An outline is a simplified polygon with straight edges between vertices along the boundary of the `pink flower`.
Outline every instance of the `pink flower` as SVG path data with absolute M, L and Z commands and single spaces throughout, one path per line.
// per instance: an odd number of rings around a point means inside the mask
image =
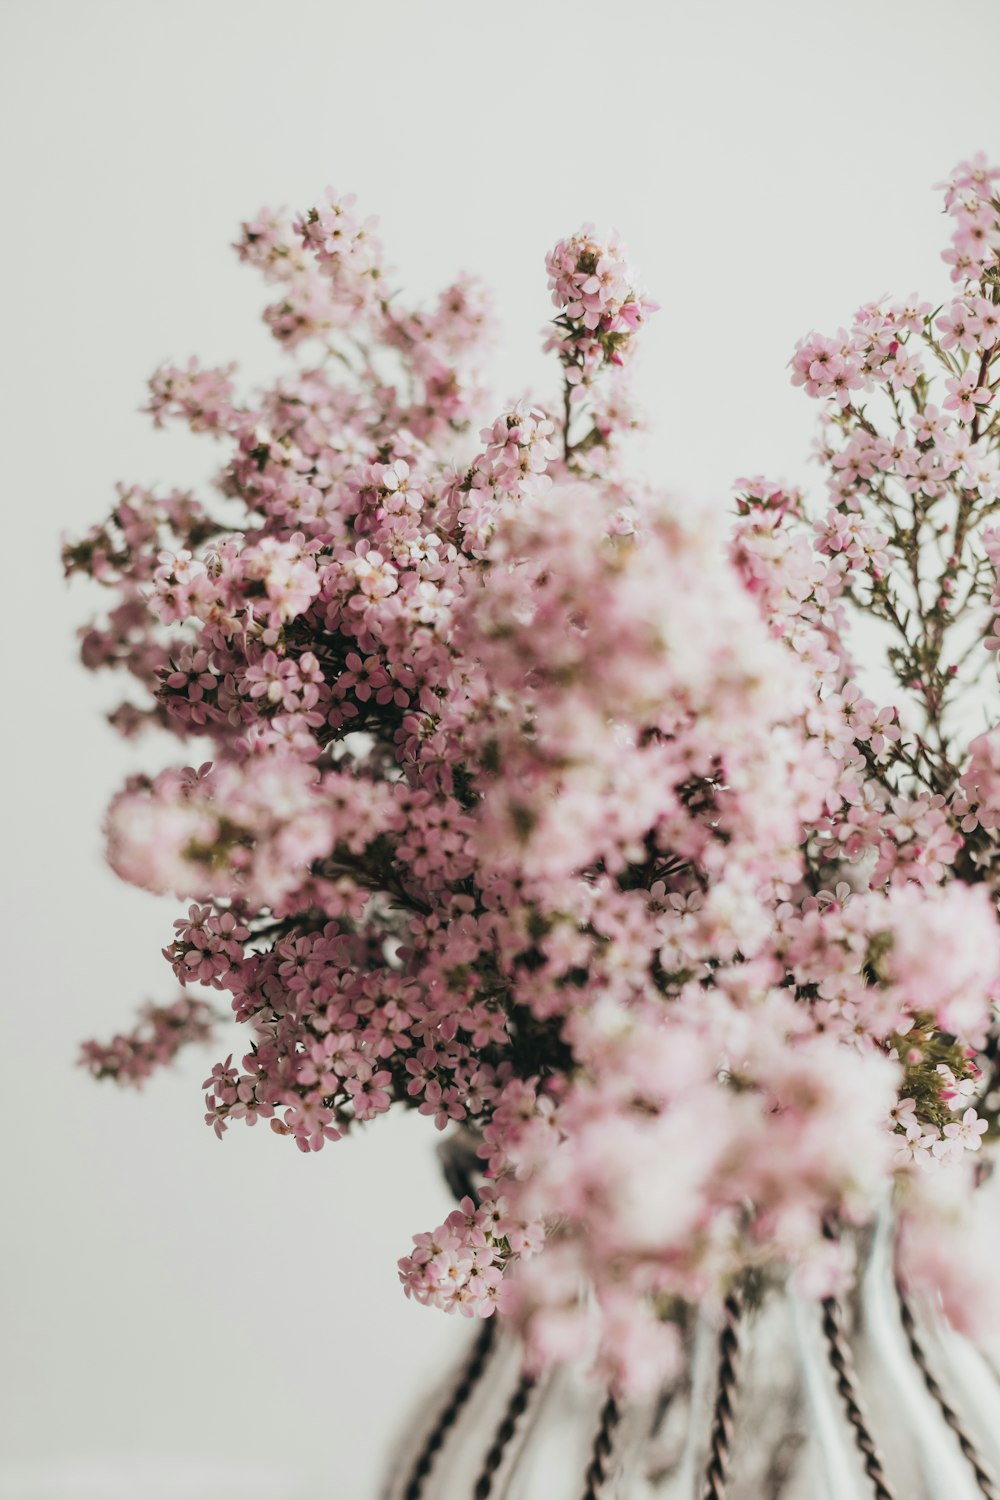
M 960 1122 L 947 1122 L 943 1128 L 943 1136 L 947 1141 L 957 1143 L 966 1150 L 977 1151 L 981 1148 L 983 1135 L 988 1131 L 988 1122 L 978 1116 L 976 1110 L 970 1106 L 964 1113 Z
M 954 410 L 962 422 L 971 422 L 975 416 L 977 407 L 985 405 L 992 401 L 992 392 L 988 387 L 980 386 L 974 372 L 970 371 L 959 378 L 951 378 L 946 381 L 946 386 L 950 394 L 943 400 L 945 409 Z

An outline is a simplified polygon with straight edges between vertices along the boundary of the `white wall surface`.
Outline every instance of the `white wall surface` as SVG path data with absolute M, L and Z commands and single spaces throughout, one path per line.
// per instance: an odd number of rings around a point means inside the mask
M 331 181 L 380 215 L 387 252 L 408 287 L 427 295 L 466 267 L 493 284 L 506 333 L 495 364 L 500 397 L 549 378 L 537 333 L 549 313 L 542 255 L 586 219 L 621 229 L 662 311 L 645 334 L 640 388 L 657 428 L 651 459 L 670 488 L 723 504 L 734 475 L 760 470 L 805 483 L 815 406 L 789 386 L 786 364 L 799 333 L 839 326 L 861 301 L 889 290 L 944 295 L 944 224 L 929 186 L 980 146 L 1000 158 L 996 80 L 1000 11 L 992 0 L 842 0 L 835 5 L 789 0 L 535 0 L 529 5 L 393 0 L 7 0 L 0 10 L 0 127 L 4 156 L 2 446 L 4 946 L 0 1500 L 231 1500 L 373 1497 L 391 1432 L 469 1330 L 402 1299 L 394 1259 L 447 1209 L 428 1121 L 400 1117 L 310 1158 L 268 1132 L 234 1129 L 220 1145 L 203 1126 L 199 1084 L 215 1054 L 192 1056 L 137 1097 L 95 1085 L 72 1066 L 80 1038 L 125 1024 L 136 1001 L 173 992 L 160 954 L 175 907 L 118 884 L 101 864 L 101 810 L 126 771 L 165 759 L 171 747 L 121 746 L 100 719 L 115 692 L 75 664 L 73 630 L 96 600 L 61 583 L 57 542 L 105 514 L 115 480 L 197 482 L 215 462 L 208 440 L 154 432 L 138 411 L 147 374 L 164 358 L 239 359 L 252 381 L 280 358 L 256 318 L 268 294 L 227 248 L 241 220 L 265 203 L 307 207 Z

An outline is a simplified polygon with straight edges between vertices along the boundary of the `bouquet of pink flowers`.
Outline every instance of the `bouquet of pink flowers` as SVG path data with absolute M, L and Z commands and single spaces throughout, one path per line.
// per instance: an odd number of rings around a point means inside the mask
M 487 1318 L 497 1309 L 524 1333 L 530 1367 L 587 1354 L 620 1391 L 642 1390 L 678 1365 L 685 1307 L 722 1298 L 745 1277 L 790 1277 L 805 1294 L 828 1299 L 851 1284 L 852 1236 L 895 1193 L 903 1277 L 938 1294 L 954 1324 L 977 1333 L 1000 1328 L 1000 1287 L 990 1273 L 979 1183 L 1000 1108 L 1000 736 L 993 660 L 1000 607 L 1000 421 L 993 411 L 1000 329 L 1000 174 L 976 156 L 945 183 L 952 290 L 946 302 L 872 301 L 832 336 L 808 335 L 793 353 L 791 378 L 821 403 L 826 498 L 810 507 L 799 490 L 758 477 L 739 481 L 735 525 L 669 498 L 628 472 L 629 364 L 652 304 L 620 241 L 586 226 L 547 256 L 560 393 L 493 412 L 480 380 L 491 322 L 482 288 L 462 277 L 424 311 L 397 295 L 372 223 L 336 193 L 292 223 L 267 211 L 244 225 L 236 249 L 276 290 L 264 317 L 289 359 L 276 383 L 252 397 L 236 390 L 233 368 L 160 368 L 150 383 L 152 418 L 211 434 L 223 453 L 214 497 L 122 487 L 108 521 L 65 549 L 66 566 L 110 590 L 110 610 L 82 636 L 85 665 L 123 671 L 135 691 L 110 718 L 126 736 L 153 724 L 190 743 L 197 764 L 129 780 L 109 809 L 108 859 L 124 880 L 186 901 L 164 954 L 183 989 L 129 1033 L 83 1048 L 93 1074 L 135 1084 L 214 1026 L 211 991 L 226 995 L 247 1039 L 205 1081 L 208 1125 L 259 1121 L 313 1153 L 397 1105 L 466 1131 L 479 1164 L 458 1207 L 399 1261 L 404 1291 L 425 1304 Z M 854 656 L 859 646 L 881 653 L 897 688 L 888 707 L 867 698 Z

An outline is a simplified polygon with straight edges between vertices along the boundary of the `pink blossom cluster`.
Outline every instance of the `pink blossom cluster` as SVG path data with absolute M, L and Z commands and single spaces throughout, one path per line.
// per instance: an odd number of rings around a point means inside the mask
M 978 284 L 995 268 L 997 251 L 1000 247 L 1000 210 L 993 184 L 1000 182 L 1000 168 L 991 166 L 983 152 L 978 152 L 970 159 L 959 163 L 947 181 L 939 185 L 944 191 L 946 211 L 954 221 L 952 243 L 942 256 L 951 267 L 952 281 Z
M 203 1043 L 210 1039 L 219 1016 L 204 1000 L 182 993 L 172 1003 L 165 1005 L 146 1004 L 139 1012 L 139 1021 L 131 1031 L 115 1035 L 107 1044 L 91 1040 L 83 1044 L 80 1061 L 97 1079 L 110 1078 L 121 1084 L 139 1087 L 158 1068 L 171 1063 L 182 1048 L 193 1043 Z
M 969 1195 L 1000 1110 L 1000 766 L 996 706 L 1000 436 L 992 413 L 1000 271 L 991 228 L 972 257 L 973 231 L 1000 210 L 979 159 L 958 169 L 946 195 L 969 271 L 950 303 L 873 301 L 832 337 L 810 333 L 792 355 L 792 380 L 822 404 L 823 501 L 759 475 L 738 482 L 737 516 L 728 536 L 712 516 L 665 496 L 629 473 L 625 437 L 638 420 L 616 370 L 651 309 L 619 240 L 581 231 L 547 258 L 562 391 L 493 406 L 480 375 L 492 321 L 477 283 L 458 277 L 428 313 L 395 294 L 372 223 L 336 194 L 292 224 L 269 212 L 244 225 L 237 252 L 282 291 L 264 316 L 288 360 L 273 386 L 241 394 L 232 367 L 161 369 L 152 382 L 152 417 L 211 434 L 222 455 L 212 498 L 123 487 L 108 520 L 65 550 L 66 565 L 107 589 L 109 610 L 82 635 L 85 664 L 119 671 L 131 689 L 111 720 L 130 736 L 152 723 L 178 737 L 200 763 L 129 780 L 108 812 L 108 858 L 123 879 L 185 901 L 165 955 L 181 985 L 229 995 L 241 1042 L 205 1079 L 207 1122 L 216 1133 L 261 1119 L 309 1153 L 402 1105 L 479 1143 L 475 1191 L 399 1263 L 407 1295 L 436 1307 L 515 1320 L 535 1366 L 587 1351 L 622 1390 L 643 1388 L 677 1364 L 683 1307 L 719 1298 L 746 1273 L 789 1276 L 810 1296 L 837 1294 L 852 1277 L 849 1229 L 869 1221 L 891 1188 L 907 1207 L 908 1265 L 953 1305 L 973 1295 L 976 1267 L 947 1271 L 932 1203 Z M 892 702 L 869 690 L 851 624 L 866 615 L 884 639 Z M 100 1075 L 140 1076 L 122 1038 L 83 1059 Z M 974 736 L 962 707 L 986 691 L 992 720 Z M 187 1024 L 145 1056 L 165 1059 L 202 1030 Z
M 132 883 L 156 892 L 172 892 L 208 901 L 230 898 L 278 912 L 290 901 L 316 897 L 340 911 L 335 874 L 340 865 L 358 860 L 396 820 L 394 804 L 403 794 L 389 783 L 365 783 L 337 768 L 316 776 L 313 753 L 300 758 L 287 746 L 261 748 L 241 765 L 231 762 L 203 766 L 199 771 L 167 769 L 151 781 L 133 777 L 110 805 L 108 823 L 108 859 L 117 873 Z
M 495 1312 L 504 1268 L 511 1257 L 528 1257 L 542 1247 L 543 1231 L 541 1224 L 527 1224 L 508 1215 L 505 1202 L 488 1184 L 474 1198 L 466 1196 L 435 1231 L 415 1235 L 413 1252 L 399 1261 L 399 1271 L 407 1295 L 424 1304 L 473 1316 L 487 1317 Z
M 559 241 L 545 260 L 552 300 L 558 312 L 547 347 L 556 349 L 564 366 L 568 392 L 573 400 L 582 400 L 584 389 L 605 363 L 621 365 L 632 346 L 633 334 L 658 307 L 638 287 L 637 276 L 624 245 L 616 232 L 600 239 L 593 225 L 588 224 L 569 239 Z
M 995 835 L 1000 827 L 1000 730 L 993 728 L 975 737 L 968 746 L 968 765 L 960 780 L 960 790 L 953 804 L 957 815 L 964 813 L 961 824 L 962 833 L 971 834 L 979 827 L 986 834 Z
M 995 1273 L 995 1249 L 1000 1231 L 996 1194 L 976 1190 L 974 1159 L 968 1158 L 964 1168 L 916 1179 L 911 1185 L 898 1236 L 897 1264 L 902 1278 L 909 1290 L 936 1293 L 949 1323 L 972 1341 L 982 1341 L 984 1327 L 993 1329 L 1000 1324 L 1000 1284 Z

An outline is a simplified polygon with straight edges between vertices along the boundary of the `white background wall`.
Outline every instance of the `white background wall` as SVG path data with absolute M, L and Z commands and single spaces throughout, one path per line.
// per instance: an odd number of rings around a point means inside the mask
M 814 407 L 788 384 L 786 363 L 799 333 L 845 322 L 860 301 L 887 291 L 945 294 L 944 225 L 929 186 L 979 146 L 1000 157 L 996 79 L 1000 12 L 992 0 L 840 0 L 835 6 L 795 0 L 533 0 L 533 4 L 322 0 L 7 0 L 0 12 L 0 105 L 5 155 L 2 306 L 4 773 L 3 1281 L 0 1497 L 10 1500 L 62 1497 L 369 1498 L 393 1427 L 468 1329 L 402 1300 L 394 1259 L 447 1208 L 425 1120 L 383 1120 L 361 1138 L 307 1158 L 268 1132 L 234 1129 L 221 1146 L 202 1126 L 199 1084 L 215 1054 L 192 1057 L 137 1097 L 94 1085 L 72 1065 L 80 1038 L 124 1024 L 135 1001 L 173 990 L 160 951 L 175 908 L 117 884 L 101 864 L 101 810 L 124 774 L 170 752 L 118 744 L 100 718 L 114 691 L 75 665 L 73 633 L 92 601 L 61 584 L 57 540 L 106 512 L 114 480 L 196 482 L 213 467 L 208 441 L 154 433 L 138 412 L 147 374 L 165 357 L 238 358 L 253 379 L 279 358 L 255 318 L 267 295 L 227 248 L 240 220 L 264 204 L 310 205 L 330 180 L 380 214 L 387 251 L 408 287 L 427 295 L 465 267 L 494 285 L 506 335 L 496 361 L 498 395 L 547 378 L 537 333 L 548 314 L 542 255 L 586 218 L 621 229 L 663 310 L 647 332 L 640 387 L 654 419 L 656 472 L 672 489 L 724 503 L 733 476 L 758 470 L 804 482 Z

